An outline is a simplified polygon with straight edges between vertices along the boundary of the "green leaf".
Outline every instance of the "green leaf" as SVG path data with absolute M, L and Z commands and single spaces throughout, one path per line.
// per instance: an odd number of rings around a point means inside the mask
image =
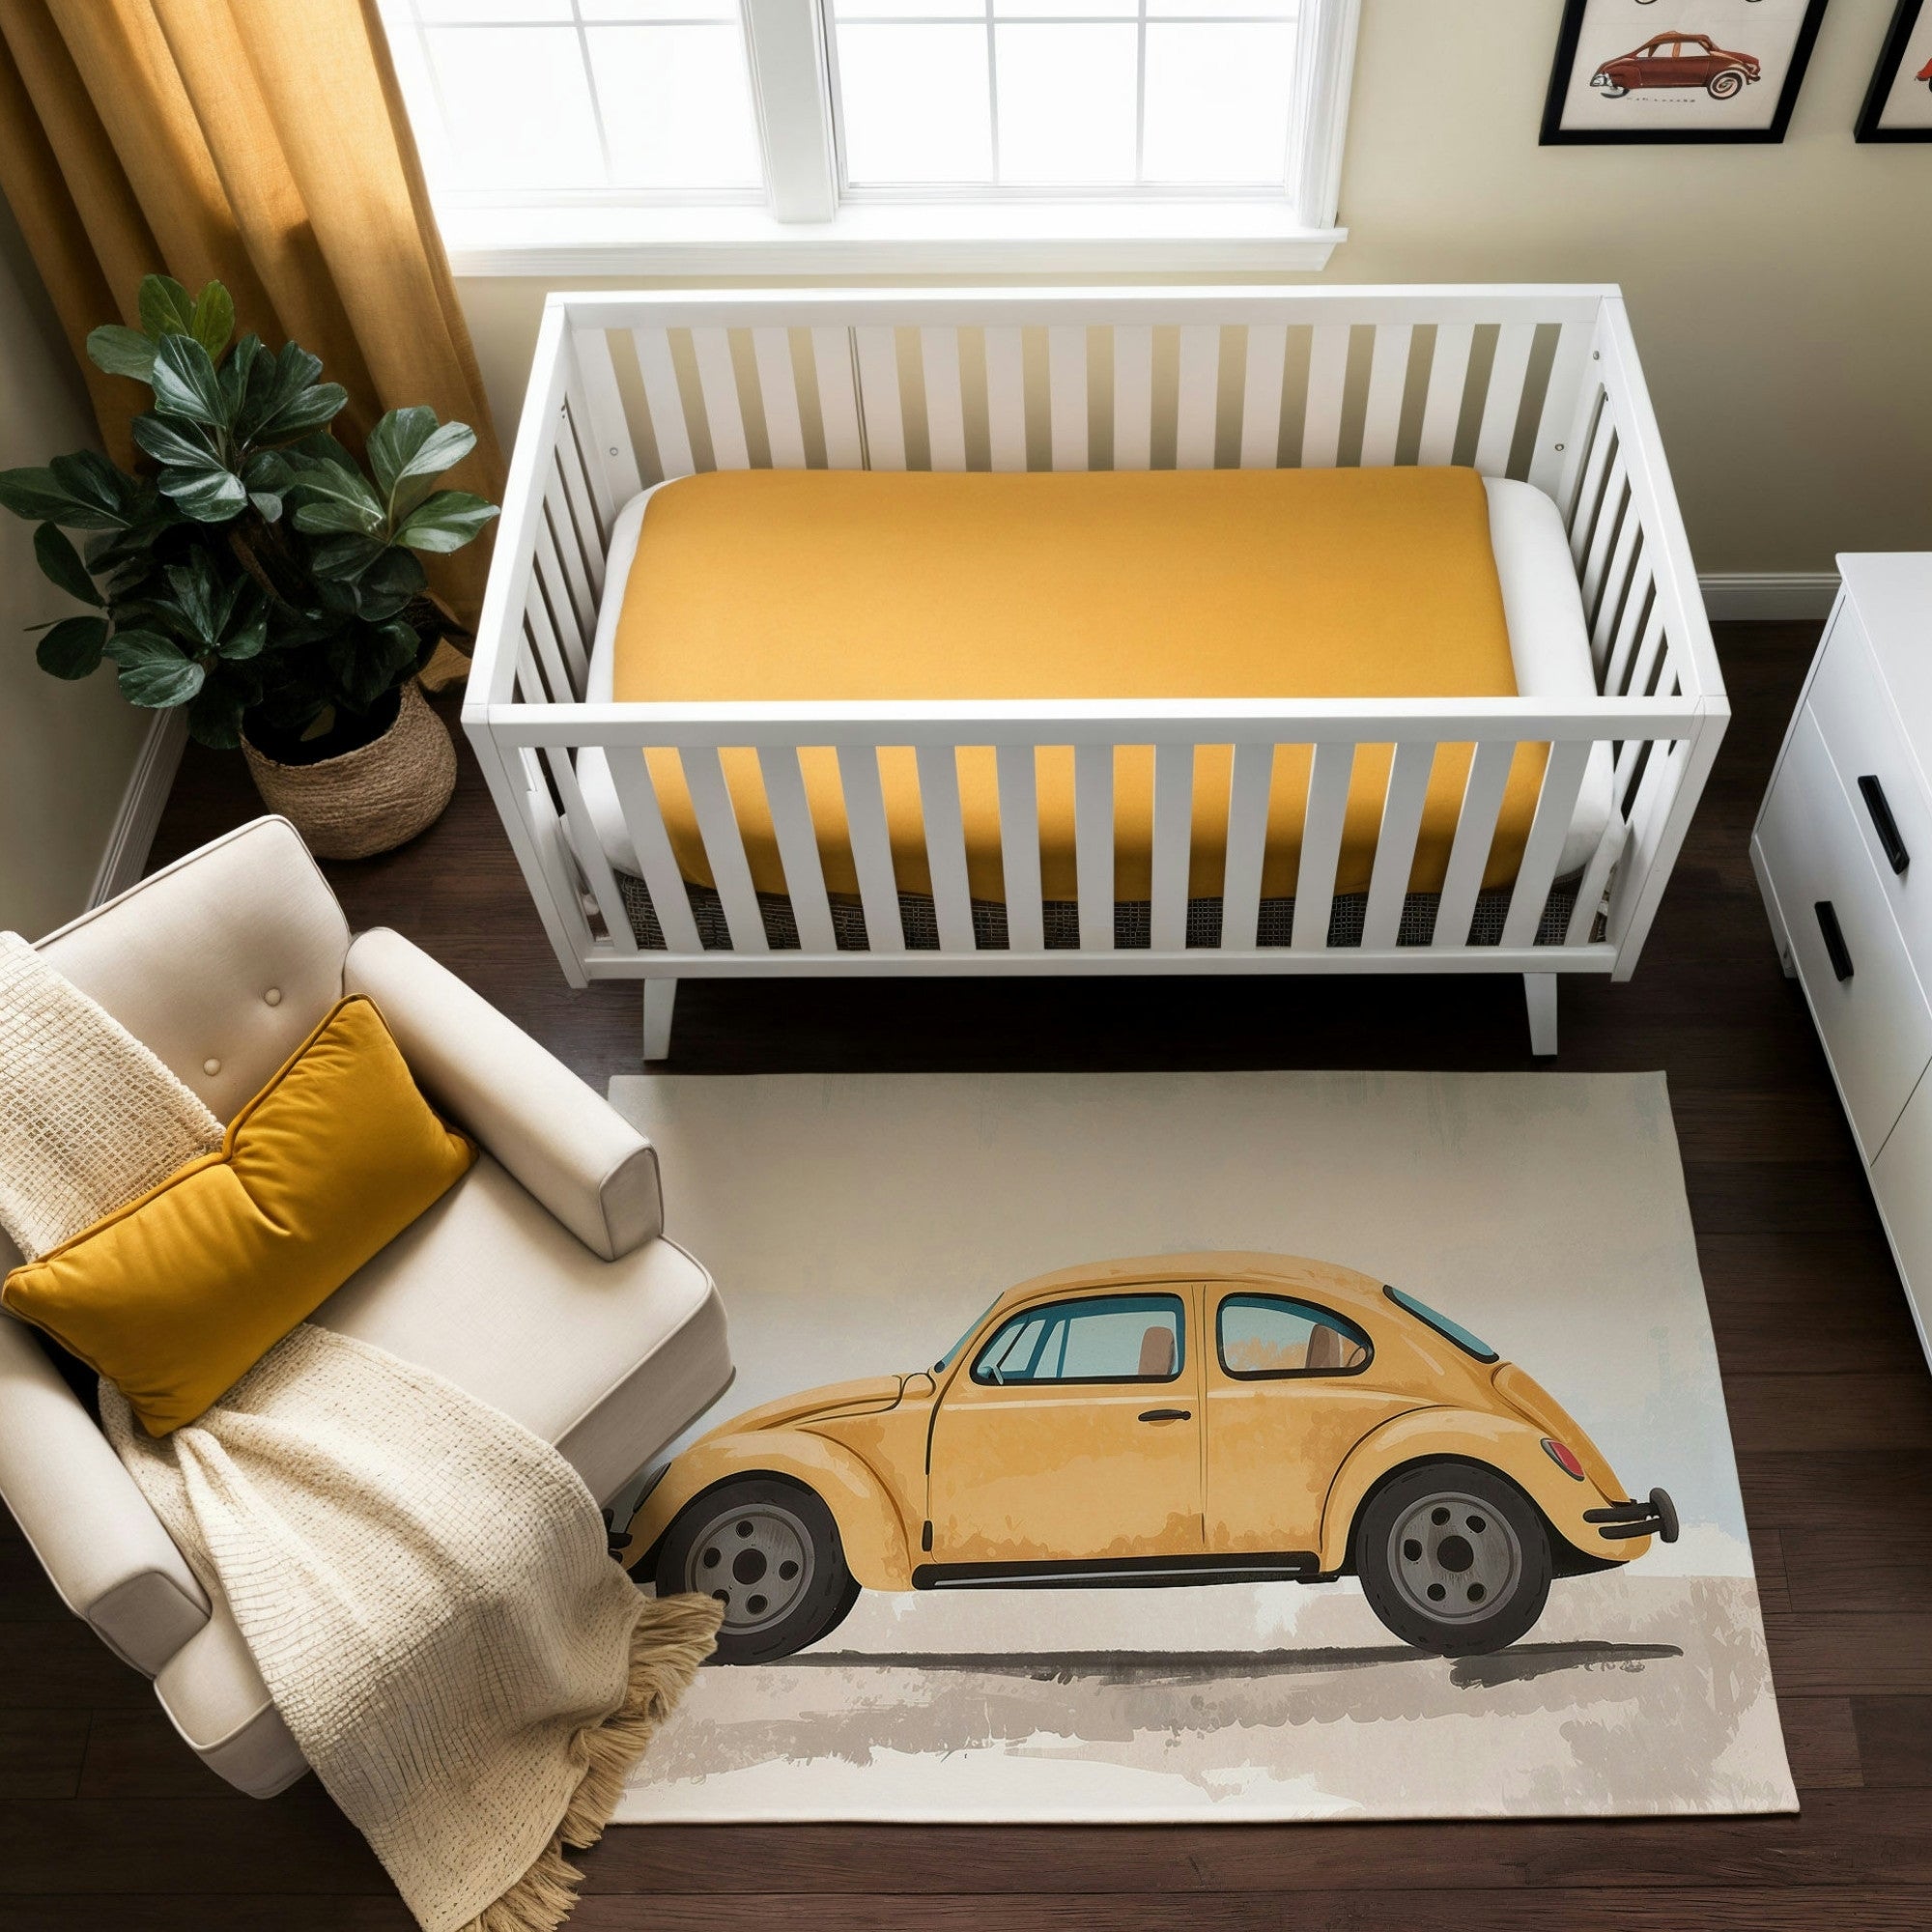
M 295 526 L 305 533 L 355 532 L 368 537 L 383 527 L 384 520 L 384 506 L 364 477 L 354 468 L 340 468 L 331 460 L 302 459 L 295 462 Z
M 156 352 L 153 379 L 157 412 L 182 417 L 218 429 L 229 427 L 230 415 L 217 372 L 208 350 L 189 334 L 169 334 L 162 339 Z
M 263 364 L 264 351 L 260 338 L 251 333 L 242 337 L 218 369 L 225 414 L 231 423 L 239 422 L 243 412 L 248 386 L 256 369 Z
M 214 604 L 219 593 L 205 553 L 197 552 L 186 565 L 167 567 L 165 574 L 176 604 L 189 631 L 205 645 L 213 645 L 220 636 L 220 623 Z
M 163 492 L 188 518 L 203 524 L 224 524 L 240 514 L 247 503 L 247 492 L 238 477 L 218 464 L 200 469 L 164 468 L 158 481 Z
M 130 425 L 130 432 L 136 446 L 164 467 L 193 469 L 205 467 L 223 469 L 209 443 L 200 433 L 150 413 L 134 416 Z
M 171 276 L 154 274 L 144 278 L 139 289 L 137 302 L 141 327 L 157 345 L 168 333 L 191 333 L 194 304 L 185 288 Z
M 395 541 L 414 549 L 437 553 L 452 552 L 471 542 L 498 512 L 497 506 L 468 492 L 440 491 L 427 498 L 395 532 Z
M 213 361 L 219 362 L 232 337 L 236 320 L 233 300 L 222 283 L 212 279 L 202 289 L 194 301 L 189 320 L 189 331 L 207 352 Z
M 186 656 L 176 643 L 155 632 L 136 630 L 115 633 L 110 653 L 120 668 L 119 682 L 123 696 L 134 704 L 148 708 L 168 708 L 192 700 L 207 679 L 204 668 Z
M 234 425 L 236 435 L 247 442 L 288 442 L 329 422 L 347 403 L 347 392 L 339 384 L 319 383 L 322 361 L 294 343 L 287 343 L 271 361 L 260 359 L 250 373 L 245 398 Z
M 0 471 L 0 506 L 22 518 L 37 522 L 53 522 L 70 528 L 92 529 L 120 528 L 127 520 L 119 514 L 106 512 L 87 499 L 77 497 L 52 468 L 21 468 Z
M 475 445 L 474 432 L 459 421 L 438 427 L 434 411 L 420 406 L 387 412 L 371 431 L 367 445 L 370 464 L 392 519 L 405 519 L 430 493 L 431 479 L 463 459 Z
M 35 534 L 34 543 L 36 556 L 44 577 L 78 601 L 99 609 L 105 602 L 71 541 L 55 525 L 48 523 L 40 526 Z
M 242 717 L 247 701 L 243 692 L 228 678 L 214 678 L 207 681 L 191 701 L 188 713 L 188 731 L 195 742 L 216 750 L 235 750 L 241 745 Z
M 345 701 L 355 711 L 366 711 L 413 666 L 419 641 L 413 629 L 398 621 L 378 626 L 356 625 L 342 633 L 330 654 Z
M 259 611 L 222 640 L 218 648 L 220 657 L 227 662 L 242 662 L 259 656 L 266 646 L 268 639 L 268 621 L 266 611 Z
M 356 580 L 381 557 L 391 553 L 379 539 L 354 532 L 325 537 L 309 547 L 310 567 L 319 580 L 346 582 Z
M 86 351 L 91 360 L 105 373 L 132 378 L 145 382 L 151 381 L 156 353 L 156 344 L 142 331 L 118 325 L 105 325 L 92 330 L 86 339 Z
M 89 505 L 124 524 L 128 522 L 141 495 L 141 486 L 98 450 L 86 450 L 53 458 L 48 467 L 57 482 L 61 484 L 77 503 Z
M 100 617 L 70 617 L 52 625 L 42 638 L 35 656 L 42 668 L 58 677 L 71 680 L 86 677 L 98 668 L 108 634 L 107 620 Z

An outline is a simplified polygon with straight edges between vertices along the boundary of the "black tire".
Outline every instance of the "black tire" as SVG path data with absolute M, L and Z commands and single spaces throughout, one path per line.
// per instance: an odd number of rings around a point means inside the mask
M 1612 84 L 1599 90 L 1603 99 L 1619 99 L 1628 97 L 1630 90 L 1620 85 Z
M 1392 1634 L 1418 1649 L 1447 1657 L 1501 1651 L 1534 1627 L 1547 1602 L 1551 1577 L 1550 1538 L 1539 1513 L 1512 1483 L 1474 1463 L 1443 1462 L 1419 1466 L 1391 1480 L 1372 1497 L 1356 1523 L 1356 1566 L 1370 1605 Z
M 1721 71 L 1707 82 L 1707 92 L 1713 99 L 1721 100 L 1733 98 L 1742 90 L 1746 83 L 1746 77 L 1740 70 L 1734 68 Z
M 856 1601 L 860 1590 L 844 1560 L 836 1521 L 820 1497 L 803 1484 L 773 1474 L 729 1479 L 695 1498 L 673 1520 L 656 1553 L 655 1581 L 660 1596 L 696 1590 L 726 1604 L 713 1661 L 724 1664 L 757 1663 L 786 1657 L 818 1640 L 841 1622 Z

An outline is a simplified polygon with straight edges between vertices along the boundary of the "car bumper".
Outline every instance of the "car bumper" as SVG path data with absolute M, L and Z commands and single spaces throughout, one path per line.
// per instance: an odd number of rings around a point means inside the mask
M 1596 1535 L 1606 1542 L 1623 1542 L 1655 1535 L 1667 1545 L 1678 1541 L 1679 1520 L 1669 1492 L 1660 1488 L 1652 1490 L 1645 1501 L 1628 1501 L 1583 1512 L 1583 1520 L 1594 1527 Z

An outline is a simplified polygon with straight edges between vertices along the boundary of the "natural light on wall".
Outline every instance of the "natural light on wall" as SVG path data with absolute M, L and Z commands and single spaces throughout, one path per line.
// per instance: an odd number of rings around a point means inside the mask
M 805 268 L 906 244 L 885 267 L 947 267 L 946 247 L 973 244 L 975 266 L 995 266 L 1001 237 L 1039 251 L 1064 239 L 1066 266 L 1104 266 L 1106 248 L 1139 263 L 1167 236 L 1194 248 L 1273 250 L 1226 261 L 1318 267 L 1335 242 L 1334 198 L 1357 0 L 379 0 L 458 271 L 535 272 L 569 266 L 765 268 L 757 253 Z

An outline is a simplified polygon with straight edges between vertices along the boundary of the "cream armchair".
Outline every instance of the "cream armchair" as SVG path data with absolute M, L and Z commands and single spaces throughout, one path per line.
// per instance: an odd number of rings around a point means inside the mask
M 314 1319 L 440 1373 L 556 1444 L 602 1503 L 613 1498 L 659 1450 L 724 1392 L 732 1375 L 724 1309 L 704 1268 L 663 1236 L 657 1160 L 651 1146 L 575 1075 L 448 972 L 393 930 L 351 935 L 338 903 L 287 821 L 265 817 L 199 850 L 40 943 L 44 955 L 149 1045 L 223 1119 L 231 1118 L 344 993 L 365 993 L 378 1005 L 427 1096 L 480 1143 L 484 1153 L 458 1186 L 325 1303 Z M 153 1677 L 161 1704 L 188 1746 L 227 1781 L 255 1796 L 272 1796 L 306 1770 L 222 1601 L 213 1602 L 33 1333 L 0 1315 L 0 1492 L 63 1599 L 128 1663 Z M 0 1236 L 0 1272 L 19 1259 Z

